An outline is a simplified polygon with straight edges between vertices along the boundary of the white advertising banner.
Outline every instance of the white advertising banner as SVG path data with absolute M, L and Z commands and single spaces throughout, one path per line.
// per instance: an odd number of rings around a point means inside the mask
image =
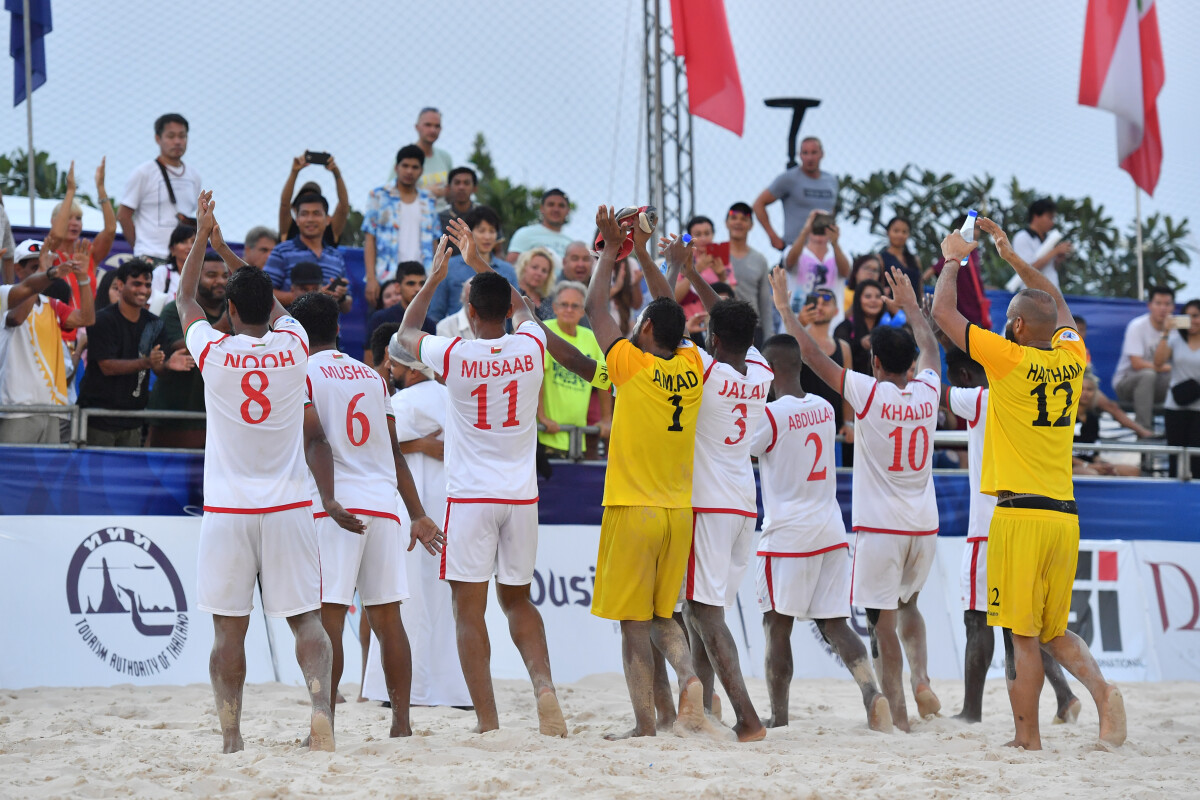
M 1200 544 L 1188 542 L 1137 541 L 1133 545 L 1140 571 L 1147 614 L 1144 628 L 1148 629 L 1157 658 L 1162 680 L 1200 680 L 1200 551 Z

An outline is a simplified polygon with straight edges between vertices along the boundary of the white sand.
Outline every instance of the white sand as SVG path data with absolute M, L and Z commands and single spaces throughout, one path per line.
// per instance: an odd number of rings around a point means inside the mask
M 209 686 L 140 688 L 0 690 L 0 797 L 203 797 L 256 798 L 332 796 L 345 797 L 553 797 L 824 798 L 1077 797 L 1090 799 L 1200 797 L 1200 683 L 1125 684 L 1123 688 L 1129 714 L 1129 743 L 1111 753 L 1097 744 L 1095 708 L 1085 696 L 1079 725 L 1050 727 L 1053 694 L 1043 693 L 1043 753 L 1005 749 L 1013 729 L 1001 681 L 988 684 L 982 725 L 967 726 L 947 717 L 915 723 L 913 735 L 869 733 L 856 688 L 847 680 L 798 681 L 792 686 L 791 727 L 770 731 L 765 742 L 749 745 L 668 737 L 612 743 L 601 735 L 629 729 L 632 720 L 622 677 L 607 673 L 559 689 L 571 737 L 554 741 L 537 735 L 533 698 L 527 683 L 504 681 L 497 686 L 503 729 L 481 736 L 468 733 L 475 715 L 450 709 L 414 708 L 412 739 L 387 739 L 389 712 L 373 703 L 338 705 L 338 753 L 310 755 L 298 746 L 306 731 L 307 705 L 302 690 L 277 684 L 248 686 L 243 724 L 246 751 L 223 757 Z M 949 714 L 959 710 L 962 686 L 935 682 Z M 767 709 L 764 683 L 752 680 L 750 688 L 761 714 Z M 355 686 L 342 688 L 353 699 Z

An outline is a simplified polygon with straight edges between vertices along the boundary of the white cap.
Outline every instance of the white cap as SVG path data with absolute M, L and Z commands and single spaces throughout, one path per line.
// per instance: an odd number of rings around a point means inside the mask
M 26 239 L 17 246 L 14 256 L 14 262 L 19 263 L 26 260 L 37 259 L 40 257 L 44 244 L 42 241 L 34 239 Z

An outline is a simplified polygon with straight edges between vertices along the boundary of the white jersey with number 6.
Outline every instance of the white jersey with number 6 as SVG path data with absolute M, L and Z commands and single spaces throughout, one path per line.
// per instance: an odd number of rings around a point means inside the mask
M 760 556 L 809 556 L 847 545 L 845 527 L 836 493 L 835 414 L 832 404 L 815 394 L 809 394 L 802 398 L 787 394 L 767 404 L 764 418 L 753 439 L 750 451 L 758 457 L 764 509 L 763 531 L 757 548 Z
M 396 475 L 388 422 L 392 409 L 385 381 L 375 370 L 345 354 L 334 350 L 327 350 L 310 355 L 307 373 L 307 395 L 320 418 L 334 458 L 336 500 L 349 512 L 395 519 L 398 523 Z M 320 501 L 315 482 L 310 477 L 310 488 L 315 509 L 320 515 Z
M 204 511 L 252 514 L 272 512 L 311 505 L 307 467 L 303 453 L 303 418 L 309 337 L 298 321 L 286 315 L 277 319 L 271 331 L 261 338 L 220 333 L 204 320 L 193 322 L 185 333 L 186 346 L 203 375 L 207 422 L 204 468 Z
M 721 512 L 757 516 L 753 471 L 750 459 L 750 444 L 756 430 L 760 425 L 773 373 L 757 349 L 751 346 L 745 356 L 746 370 L 745 376 L 729 364 L 715 360 L 708 352 L 699 351 L 705 367 L 703 397 L 697 419 L 692 498 L 693 510 L 698 513 Z
M 917 374 L 905 388 L 848 370 L 843 373 L 843 395 L 855 411 L 855 460 L 852 483 L 852 523 L 855 531 L 912 535 L 937 534 L 939 520 L 932 478 L 933 437 L 940 398 L 940 378 L 936 372 L 926 369 Z
M 420 340 L 418 357 L 444 378 L 450 399 L 445 442 L 445 467 L 449 500 L 476 500 L 502 503 L 533 502 L 538 496 L 535 464 L 536 444 L 536 411 L 543 380 L 545 337 L 537 323 L 526 320 L 514 333 L 493 340 L 468 340 L 427 335 Z

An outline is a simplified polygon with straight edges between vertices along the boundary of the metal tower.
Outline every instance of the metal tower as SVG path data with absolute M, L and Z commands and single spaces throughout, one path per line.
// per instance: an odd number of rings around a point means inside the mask
M 675 56 L 672 27 L 663 15 L 662 0 L 644 0 L 644 51 L 643 66 L 646 106 L 646 130 L 649 201 L 659 209 L 659 231 L 681 232 L 685 223 L 694 214 L 694 190 L 692 120 L 688 107 L 687 84 L 683 58 Z

